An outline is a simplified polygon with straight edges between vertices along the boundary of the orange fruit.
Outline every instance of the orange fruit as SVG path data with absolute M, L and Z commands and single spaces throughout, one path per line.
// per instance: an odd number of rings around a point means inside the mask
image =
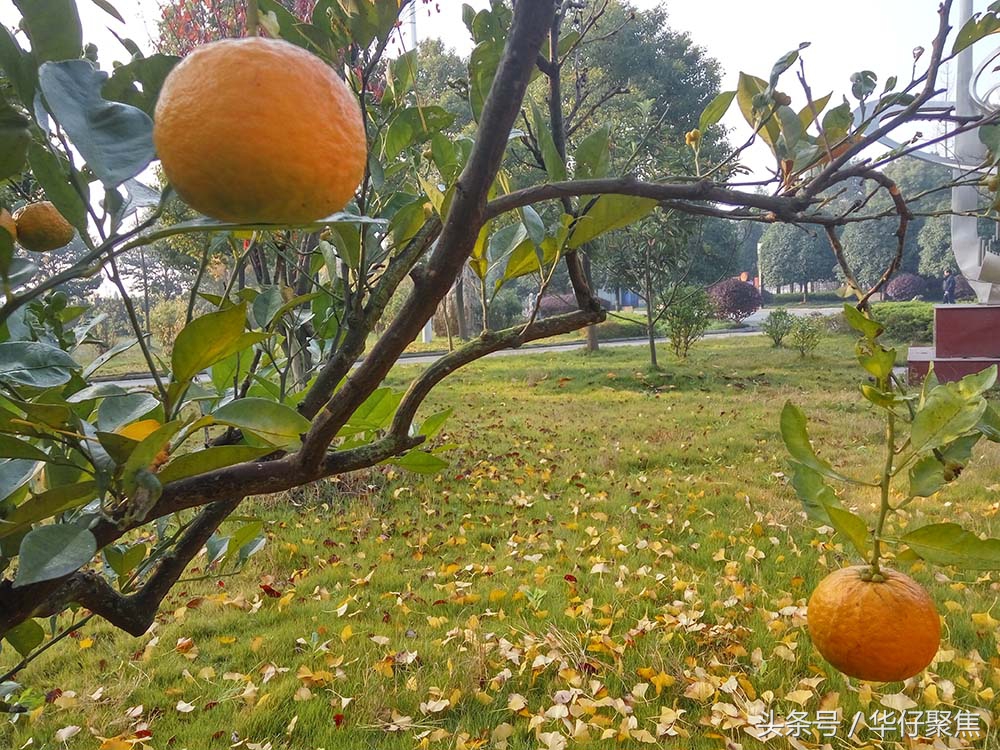
M 16 241 L 17 235 L 16 223 L 8 210 L 4 208 L 0 208 L 0 227 L 8 233 L 11 237 L 11 239 Z
M 16 225 L 16 234 L 18 243 L 27 250 L 40 253 L 55 250 L 68 244 L 73 238 L 75 231 L 73 227 L 59 212 L 50 201 L 41 201 L 25 205 L 16 211 L 12 217 Z
M 937 652 L 941 634 L 940 619 L 934 604 L 927 592 L 914 580 L 900 572 L 881 568 L 882 581 L 869 580 L 872 568 L 866 565 L 845 568 L 832 573 L 821 581 L 809 599 L 807 620 L 809 632 L 818 651 L 829 663 L 848 676 L 871 681 L 887 682 L 904 680 L 917 674 L 927 667 Z
M 161 89 L 154 116 L 154 143 L 168 181 L 191 207 L 213 218 L 234 222 L 291 224 L 309 222 L 329 215 L 345 207 L 363 177 L 367 159 L 365 131 L 357 99 L 332 68 L 310 53 L 285 41 L 253 37 L 219 41 L 197 48 L 172 70 Z

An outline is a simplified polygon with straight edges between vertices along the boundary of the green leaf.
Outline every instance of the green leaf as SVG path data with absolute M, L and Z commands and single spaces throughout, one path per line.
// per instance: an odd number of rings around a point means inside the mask
M 32 142 L 28 149 L 28 162 L 35 180 L 41 185 L 47 198 L 51 201 L 66 220 L 81 232 L 87 232 L 87 211 L 84 202 L 70 181 L 68 163 L 58 157 L 37 142 Z
M 492 221 L 488 221 L 481 229 L 469 258 L 469 264 L 473 271 L 481 281 L 484 281 L 488 272 L 489 263 L 486 251 L 489 245 L 492 231 Z
M 846 135 L 853 124 L 853 112 L 849 103 L 846 101 L 827 112 L 824 116 L 822 122 L 824 133 L 832 150 Z
M 159 471 L 158 476 L 163 484 L 233 465 L 254 460 L 273 451 L 271 447 L 259 447 L 239 445 L 217 446 L 180 455 L 174 458 Z
M 84 505 L 97 497 L 99 488 L 94 480 L 88 480 L 54 487 L 31 497 L 12 510 L 5 519 L 6 523 L 0 527 L 0 539 L 21 531 L 36 523 Z
M 429 439 L 433 437 L 440 431 L 447 420 L 453 414 L 453 407 L 436 413 L 426 418 L 419 428 L 418 434 L 425 436 Z
M 19 549 L 18 570 L 13 586 L 16 588 L 69 575 L 88 563 L 96 554 L 97 544 L 93 534 L 87 529 L 68 524 L 53 524 L 39 527 L 31 530 L 23 539 Z
M 780 134 L 778 122 L 770 112 L 770 106 L 763 110 L 756 107 L 754 103 L 755 99 L 763 94 L 767 88 L 767 83 L 761 79 L 740 72 L 736 98 L 744 118 L 751 127 L 755 129 L 764 124 L 760 129 L 760 136 L 767 144 L 773 150 Z M 762 120 L 765 115 L 769 115 L 766 121 Z
M 62 385 L 69 381 L 73 371 L 80 369 L 80 365 L 67 353 L 51 345 L 33 341 L 13 341 L 0 343 L 0 380 L 15 385 L 39 388 L 46 388 Z
M 934 564 L 954 566 L 966 570 L 1000 570 L 1000 539 L 982 539 L 954 523 L 942 523 L 924 526 L 905 534 L 900 540 L 922 558 Z
M 818 523 L 825 525 L 833 525 L 828 512 L 828 508 L 835 507 L 841 507 L 841 503 L 832 489 L 824 481 L 822 476 L 814 470 L 800 463 L 795 463 L 793 467 L 792 485 L 801 501 L 808 517 Z
M 107 0 L 90 0 L 96 5 L 121 23 L 125 23 L 124 19 L 114 6 Z
M 172 353 L 173 380 L 185 384 L 201 371 L 262 339 L 262 334 L 245 334 L 246 316 L 246 302 L 195 318 L 182 329 L 176 339 Z
M 847 509 L 830 506 L 827 510 L 834 528 L 848 539 L 861 556 L 867 558 L 869 554 L 868 548 L 869 532 L 864 520 Z
M 216 423 L 232 426 L 253 434 L 276 447 L 288 448 L 299 445 L 301 435 L 309 431 L 310 422 L 295 410 L 283 404 L 260 398 L 245 398 L 228 403 L 213 412 L 211 416 Z
M 16 92 L 21 102 L 26 108 L 30 108 L 34 100 L 35 87 L 37 76 L 37 64 L 30 53 L 22 49 L 15 38 L 5 24 L 0 23 L 0 66 Z
M 113 432 L 124 426 L 136 421 L 148 414 L 159 406 L 160 402 L 151 393 L 128 393 L 120 396 L 110 396 L 103 399 L 97 411 L 97 427 L 102 431 Z
M 162 425 L 144 438 L 139 443 L 130 453 L 125 463 L 122 474 L 122 484 L 126 491 L 131 493 L 147 481 L 141 472 L 148 472 L 160 453 L 167 448 L 171 440 L 184 425 L 183 420 L 173 420 Z
M 33 461 L 46 461 L 50 460 L 48 455 L 38 448 L 25 441 L 19 439 L 12 436 L 0 434 L 0 455 L 7 459 L 25 459 Z
M 502 278 L 497 281 L 498 287 L 505 282 L 541 270 L 541 262 L 540 253 L 535 243 L 529 238 L 524 238 L 514 249 L 510 254 Z
M 532 124 L 548 177 L 551 182 L 559 182 L 567 179 L 566 164 L 556 147 L 549 124 L 543 117 L 539 108 L 535 102 L 531 101 Z
M 992 406 L 988 405 L 977 427 L 986 438 L 992 442 L 1000 442 L 1000 414 Z
M 436 474 L 448 466 L 448 462 L 433 454 L 418 450 L 412 450 L 402 456 L 390 460 L 391 463 L 408 471 L 421 474 Z
M 949 443 L 965 435 L 976 428 L 985 412 L 987 403 L 981 396 L 969 401 L 959 395 L 954 383 L 940 385 L 933 389 L 919 408 L 912 422 L 910 440 L 912 453 L 917 454 Z
M 20 173 L 27 157 L 27 152 L 31 139 L 29 128 L 29 120 L 9 104 L 4 97 L 0 94 L 0 181 Z
M 590 134 L 581 141 L 575 152 L 575 179 L 594 179 L 606 176 L 609 170 L 610 158 L 610 126 L 605 124 Z
M 776 86 L 780 76 L 792 66 L 799 58 L 799 52 L 808 47 L 811 43 L 805 42 L 799 45 L 798 48 L 789 52 L 784 55 L 773 65 L 769 80 L 769 85 L 772 89 Z
M 263 523 L 260 521 L 253 521 L 239 528 L 228 540 L 226 554 L 222 564 L 224 568 L 235 558 L 241 563 L 245 561 L 243 551 L 253 542 L 263 536 Z
M 896 349 L 887 349 L 870 339 L 863 339 L 856 347 L 857 358 L 862 367 L 874 377 L 879 380 L 885 380 L 891 375 L 896 359 Z
M 33 477 L 38 466 L 37 462 L 23 459 L 2 459 L 0 463 L 0 501 L 9 497 L 25 485 Z
M 994 12 L 986 12 L 980 18 L 979 14 L 974 14 L 972 18 L 966 22 L 956 37 L 951 54 L 954 55 L 990 35 L 1000 32 L 1000 17 Z
M 44 641 L 45 635 L 44 629 L 35 619 L 28 619 L 6 632 L 4 638 L 22 657 L 26 657 Z
M 718 123 L 727 112 L 732 102 L 738 93 L 734 90 L 720 93 L 707 105 L 701 114 L 699 121 L 699 129 L 703 133 L 710 127 Z
M 470 105 L 474 119 L 478 123 L 481 117 L 483 108 L 497 70 L 503 50 L 503 44 L 496 40 L 485 40 L 478 43 L 470 54 L 468 67 L 469 73 L 469 93 Z
M 413 48 L 390 62 L 388 67 L 387 84 L 387 90 L 391 92 L 392 102 L 398 105 L 402 103 L 403 97 L 411 90 L 416 76 L 417 64 L 417 49 Z
M 347 436 L 363 432 L 368 432 L 381 429 L 389 425 L 403 396 L 403 392 L 387 387 L 377 388 L 358 408 L 337 434 L 341 436 Z
M 623 195 L 606 194 L 599 196 L 590 207 L 586 214 L 578 218 L 566 244 L 569 249 L 577 249 L 586 243 L 607 232 L 630 225 L 650 213 L 659 202 L 654 199 Z
M 874 339 L 880 335 L 884 329 L 882 325 L 876 321 L 870 318 L 856 308 L 853 304 L 845 303 L 843 310 L 845 318 L 849 325 L 868 339 Z
M 136 107 L 152 117 L 154 112 L 159 93 L 167 76 L 181 59 L 177 56 L 161 54 L 155 54 L 148 57 L 137 57 L 127 64 L 116 67 L 112 75 L 104 84 L 101 90 L 103 97 L 108 100 L 120 102 Z
M 100 94 L 109 74 L 96 69 L 87 60 L 71 60 L 63 62 L 43 64 L 39 70 L 39 84 L 44 94 L 47 107 L 66 132 L 75 147 L 85 159 L 88 166 L 101 181 L 106 189 L 111 190 L 144 170 L 155 158 L 152 136 L 153 123 L 150 117 L 140 109 L 120 102 L 109 102 Z
M 915 462 L 909 471 L 909 495 L 915 497 L 928 497 L 940 490 L 945 483 L 944 466 L 934 455 L 927 455 Z
M 826 477 L 857 484 L 861 483 L 834 470 L 829 463 L 819 458 L 813 449 L 808 436 L 805 414 L 790 402 L 786 402 L 780 417 L 780 429 L 783 440 L 787 449 L 795 461 Z
M 454 122 L 455 116 L 440 106 L 433 105 L 408 107 L 398 112 L 391 122 L 384 136 L 385 156 L 387 160 L 392 160 L 408 147 L 430 140 L 432 136 L 448 127 Z
M 38 63 L 54 60 L 64 60 L 78 58 L 82 55 L 82 29 L 76 5 L 73 0 L 13 0 L 22 16 L 22 24 L 29 36 L 33 53 Z

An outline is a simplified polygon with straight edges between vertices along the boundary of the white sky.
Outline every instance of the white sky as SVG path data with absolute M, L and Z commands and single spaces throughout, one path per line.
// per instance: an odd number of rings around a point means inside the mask
M 690 32 L 692 39 L 723 65 L 723 90 L 734 88 L 740 69 L 766 79 L 775 59 L 805 40 L 813 44 L 804 54 L 808 79 L 816 97 L 834 91 L 834 104 L 850 89 L 849 74 L 860 69 L 874 70 L 882 83 L 890 74 L 909 81 L 914 46 L 929 46 L 937 26 L 938 0 L 840 0 L 834 4 L 802 0 L 632 0 L 640 9 L 666 3 L 672 28 Z M 99 44 L 105 68 L 111 58 L 125 59 L 128 55 L 108 31 L 108 27 L 135 40 L 141 48 L 150 49 L 159 7 L 157 0 L 111 0 L 127 21 L 124 26 L 88 0 L 77 0 L 83 20 L 85 39 Z M 461 21 L 462 0 L 436 0 L 440 13 L 430 12 L 422 3 L 418 3 L 418 36 L 435 35 L 464 54 L 470 48 L 467 31 Z M 787 72 L 782 84 L 798 107 L 805 103 L 793 71 Z M 749 135 L 735 105 L 722 123 L 734 129 L 736 137 Z M 10 0 L 0 0 L 0 22 L 11 23 L 18 17 Z M 771 162 L 764 146 L 761 151 L 749 155 L 748 162 L 756 168 Z M 488 0 L 468 0 L 474 8 L 488 7 Z M 975 0 L 976 10 L 983 10 L 989 0 Z

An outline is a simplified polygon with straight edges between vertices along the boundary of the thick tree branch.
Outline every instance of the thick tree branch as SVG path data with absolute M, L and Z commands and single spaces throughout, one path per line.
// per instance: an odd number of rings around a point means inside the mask
M 453 200 L 435 249 L 423 273 L 415 279 L 414 287 L 398 315 L 360 366 L 355 369 L 317 415 L 298 455 L 300 470 L 309 473 L 322 463 L 328 446 L 336 433 L 349 417 L 382 381 L 406 346 L 414 339 L 453 284 L 473 248 L 480 228 L 485 221 L 484 210 L 487 195 L 502 162 L 510 132 L 518 113 L 554 10 L 553 0 L 516 4 L 510 35 L 482 112 L 480 131 L 467 163 L 455 186 Z
M 570 332 L 603 321 L 606 314 L 604 310 L 593 310 L 579 311 L 534 322 L 527 326 L 519 325 L 500 331 L 486 331 L 477 339 L 439 359 L 411 384 L 399 406 L 390 429 L 391 434 L 406 435 L 421 403 L 439 382 L 458 369 L 491 353 L 505 349 L 516 348 L 528 342 Z

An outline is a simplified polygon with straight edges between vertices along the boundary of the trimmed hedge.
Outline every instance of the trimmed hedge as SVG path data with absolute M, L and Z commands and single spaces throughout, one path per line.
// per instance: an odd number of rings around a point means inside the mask
M 933 304 L 928 302 L 912 301 L 908 302 L 886 302 L 872 304 L 872 316 L 884 326 L 886 337 L 896 342 L 914 344 L 929 344 L 933 339 Z
M 903 272 L 894 276 L 885 286 L 885 294 L 890 300 L 901 301 L 913 300 L 918 297 L 922 297 L 927 292 L 927 283 L 924 278 L 916 274 Z
M 744 282 L 737 278 L 730 278 L 713 285 L 706 290 L 719 318 L 740 322 L 758 310 L 761 306 L 761 297 L 759 291 L 750 283 Z

